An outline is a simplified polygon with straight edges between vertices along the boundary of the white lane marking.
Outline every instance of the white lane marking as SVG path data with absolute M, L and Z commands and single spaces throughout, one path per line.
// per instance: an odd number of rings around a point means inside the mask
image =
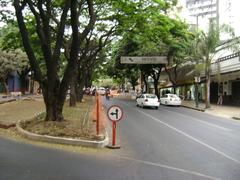
M 240 164 L 240 161 L 236 159 L 235 159 L 232 157 L 209 145 L 201 141 L 186 133 L 166 123 L 152 116 L 137 109 L 135 109 L 139 112 L 143 114 L 148 117 L 149 117 L 155 121 L 162 124 L 175 131 L 179 133 L 196 142 L 206 147 L 223 156 L 228 159 L 233 161 L 239 164 Z
M 125 156 L 122 156 L 112 155 L 113 157 L 117 157 L 121 159 L 128 160 L 139 163 L 147 165 L 156 166 L 154 167 L 159 167 L 167 169 L 172 170 L 183 173 L 188 174 L 189 174 L 205 178 L 213 180 L 222 180 L 219 178 L 210 176 L 200 173 L 193 171 L 183 169 L 170 166 L 158 163 L 156 163 L 148 161 L 140 160 L 133 158 Z
M 223 127 L 222 127 L 212 123 L 206 122 L 203 120 L 192 117 L 193 116 L 187 116 L 178 112 L 172 111 L 170 111 L 166 109 L 163 110 L 167 111 L 171 113 L 175 113 L 183 117 L 188 117 L 189 118 L 190 117 L 191 119 L 195 119 L 194 120 L 207 125 L 213 127 L 226 131 L 231 131 L 233 130 Z

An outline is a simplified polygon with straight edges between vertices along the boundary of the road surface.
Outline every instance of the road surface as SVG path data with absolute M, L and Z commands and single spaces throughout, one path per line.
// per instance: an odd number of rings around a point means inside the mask
M 97 151 L 74 153 L 59 150 L 44 148 L 0 138 L 0 179 L 3 180 L 67 180 L 122 180 L 204 180 L 213 179 L 240 180 L 240 122 L 213 116 L 200 112 L 180 107 L 176 107 L 160 106 L 158 110 L 154 109 L 143 109 L 135 106 L 135 102 L 124 100 L 112 99 L 109 101 L 105 101 L 104 105 L 106 109 L 114 104 L 121 106 L 124 112 L 124 119 L 117 124 L 117 144 L 121 145 L 121 149 L 117 150 L 113 150 L 105 149 Z

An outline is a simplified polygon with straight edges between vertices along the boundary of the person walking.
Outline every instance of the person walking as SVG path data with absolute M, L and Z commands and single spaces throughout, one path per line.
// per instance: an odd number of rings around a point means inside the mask
M 223 95 L 221 94 L 218 95 L 218 100 L 217 105 L 222 105 L 223 97 Z
M 218 95 L 218 100 L 217 105 L 222 105 L 223 99 L 223 86 L 222 82 L 219 86 Z

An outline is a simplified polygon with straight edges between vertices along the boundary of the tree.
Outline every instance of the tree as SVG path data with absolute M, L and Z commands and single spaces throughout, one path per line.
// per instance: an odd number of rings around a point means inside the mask
M 81 1 L 68 0 L 64 1 L 26 1 L 14 0 L 14 6 L 18 24 L 24 48 L 28 56 L 31 67 L 34 72 L 34 77 L 39 83 L 42 88 L 44 100 L 46 107 L 46 116 L 45 120 L 59 121 L 63 120 L 62 110 L 70 80 L 77 69 L 77 59 L 81 42 L 88 34 L 93 27 L 96 19 L 93 7 L 93 0 Z M 46 73 L 40 68 L 40 64 L 33 49 L 33 44 L 29 38 L 29 31 L 27 28 L 25 19 L 30 16 L 33 17 L 36 23 L 35 30 L 37 33 L 37 37 L 39 41 L 38 47 L 43 57 Z M 71 36 L 72 42 L 71 40 L 70 58 L 64 71 L 62 77 L 60 76 L 61 68 L 60 64 L 61 62 L 61 49 L 63 46 L 64 37 L 68 35 L 65 29 L 69 29 L 68 23 L 69 21 L 72 33 Z M 86 26 L 81 28 L 83 30 L 79 33 L 80 25 L 79 21 L 82 14 L 84 14 L 88 22 Z
M 63 105 L 66 97 L 66 92 L 73 77 L 73 75 L 77 73 L 78 61 L 81 47 L 84 47 L 85 41 L 89 36 L 90 32 L 99 32 L 99 29 L 93 30 L 96 25 L 98 20 L 105 20 L 109 22 L 102 26 L 99 24 L 98 28 L 103 28 L 111 23 L 119 25 L 116 31 L 119 34 L 129 31 L 134 25 L 136 19 L 139 23 L 142 17 L 147 20 L 149 12 L 156 12 L 160 9 L 165 12 L 171 4 L 176 3 L 176 0 L 164 1 L 150 1 L 144 0 L 139 2 L 132 0 L 127 1 L 87 0 L 68 0 L 64 1 L 60 0 L 49 1 L 43 0 L 38 1 L 28 0 L 14 0 L 14 5 L 18 24 L 24 48 L 28 56 L 31 67 L 34 72 L 34 77 L 39 83 L 42 88 L 43 92 L 44 101 L 46 105 L 46 120 L 55 120 L 60 121 L 63 119 L 62 112 Z M 30 37 L 32 29 L 27 26 L 28 19 L 32 19 L 35 25 L 33 26 L 37 41 L 32 41 Z M 63 51 L 69 51 L 69 58 L 66 58 L 64 64 L 61 59 L 64 59 Z M 34 47 L 37 47 L 38 53 L 34 52 Z M 101 16 L 96 15 L 101 10 Z M 100 39 L 101 33 L 100 32 L 97 39 Z M 69 48 L 65 48 L 66 44 Z
M 146 65 L 141 65 L 141 67 L 140 68 L 143 73 L 144 75 L 145 73 L 145 78 L 147 78 L 149 75 L 153 80 L 154 87 L 155 93 L 155 95 L 157 95 L 159 99 L 160 94 L 159 93 L 158 84 L 160 76 L 162 69 L 165 65 L 161 64 L 156 65 L 154 64 L 148 64 Z M 147 82 L 145 82 L 146 83 L 147 85 Z M 144 80 L 146 81 L 146 79 Z
M 26 54 L 21 51 L 21 50 L 10 51 L 8 52 L 0 50 L 0 83 L 1 81 L 4 85 L 6 93 L 9 94 L 8 86 L 7 83 L 7 79 L 10 74 L 14 72 L 18 72 L 21 78 L 21 75 L 26 75 L 23 73 L 22 72 L 29 67 L 28 60 Z
M 187 62 L 191 60 L 191 54 L 189 50 L 190 48 L 191 50 L 191 43 L 194 39 L 194 34 L 190 32 L 187 25 L 184 23 L 180 21 L 172 20 L 172 22 L 174 25 L 170 30 L 171 34 L 163 41 L 167 44 L 168 50 L 167 56 L 168 60 L 168 64 L 165 68 L 165 71 L 168 75 L 169 79 L 171 82 L 173 86 L 174 93 L 176 93 L 176 87 L 178 83 L 178 76 L 179 72 L 178 69 L 185 65 Z
M 95 30 L 96 29 L 99 29 L 99 26 L 103 26 L 103 24 L 99 25 L 96 25 L 95 29 L 94 30 L 93 28 L 89 34 L 89 36 L 85 38 L 83 45 L 80 48 L 80 52 L 78 58 L 78 71 L 73 78 L 71 84 L 70 99 L 70 103 L 71 107 L 76 105 L 76 101 L 80 101 L 81 103 L 83 96 L 83 87 L 91 87 L 92 85 L 94 69 L 98 67 L 99 65 L 103 63 L 106 58 L 106 51 L 107 51 L 105 47 L 111 42 L 111 38 L 109 38 L 113 35 L 115 27 L 115 26 L 110 27 L 106 28 L 105 27 L 98 31 L 98 33 L 94 33 Z M 98 35 L 101 34 L 100 36 Z
M 129 33 L 124 35 L 119 44 L 118 53 L 120 54 L 114 58 L 118 61 L 120 56 L 168 56 L 169 60 L 169 65 L 177 69 L 177 67 L 187 59 L 182 59 L 186 53 L 189 46 L 188 43 L 190 35 L 188 28 L 186 24 L 178 20 L 171 19 L 165 14 L 160 12 L 153 8 L 147 8 L 146 12 L 150 13 L 146 17 L 144 12 L 140 19 L 136 18 L 136 22 Z M 142 72 L 142 75 L 146 85 L 148 76 L 151 76 L 154 82 L 154 86 L 156 95 L 159 96 L 158 89 L 158 81 L 160 77 L 161 71 L 164 65 L 152 65 L 143 65 L 139 66 Z M 129 65 L 124 67 L 127 68 L 133 68 Z M 171 78 L 174 83 L 176 78 Z M 175 77 L 177 76 L 175 72 Z
M 15 22 L 11 22 L 7 24 L 0 29 L 0 43 L 1 49 L 6 50 L 12 50 L 19 49 L 23 49 L 23 47 L 21 41 L 21 37 L 19 33 L 19 29 L 17 23 Z
M 111 61 L 109 61 L 107 67 L 107 72 L 106 70 L 107 75 L 111 77 L 117 82 L 118 82 L 121 87 L 123 87 L 125 83 L 126 80 L 131 83 L 133 90 L 135 90 L 135 86 L 137 85 L 137 81 L 139 78 L 140 74 L 139 67 L 136 65 L 125 65 L 120 63 L 120 59 L 122 55 L 129 55 L 134 52 L 135 45 L 133 41 L 130 40 L 132 39 L 122 39 L 124 40 L 117 42 L 113 48 L 112 57 Z
M 218 52 L 224 49 L 230 48 L 234 48 L 236 44 L 236 39 L 233 39 L 233 41 L 222 41 L 220 38 L 220 32 L 223 32 L 229 34 L 231 38 L 234 37 L 234 33 L 232 28 L 226 25 L 223 25 L 219 28 L 215 22 L 210 22 L 209 27 L 207 34 L 203 32 L 201 32 L 198 38 L 197 37 L 195 41 L 194 56 L 195 60 L 196 60 L 204 65 L 204 69 L 206 78 L 205 95 L 206 96 L 205 100 L 205 104 L 206 108 L 210 108 L 210 92 L 211 72 L 211 64 L 213 61 L 215 57 Z M 235 45 L 230 44 L 227 42 L 235 42 Z

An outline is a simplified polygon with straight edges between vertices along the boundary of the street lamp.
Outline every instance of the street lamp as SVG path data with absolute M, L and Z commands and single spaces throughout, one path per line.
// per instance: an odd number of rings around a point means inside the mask
M 199 84 L 201 80 L 200 76 L 196 76 L 194 77 L 195 85 L 195 104 L 197 109 L 198 107 L 198 98 L 199 100 L 198 93 L 199 93 L 198 88 L 198 84 Z

